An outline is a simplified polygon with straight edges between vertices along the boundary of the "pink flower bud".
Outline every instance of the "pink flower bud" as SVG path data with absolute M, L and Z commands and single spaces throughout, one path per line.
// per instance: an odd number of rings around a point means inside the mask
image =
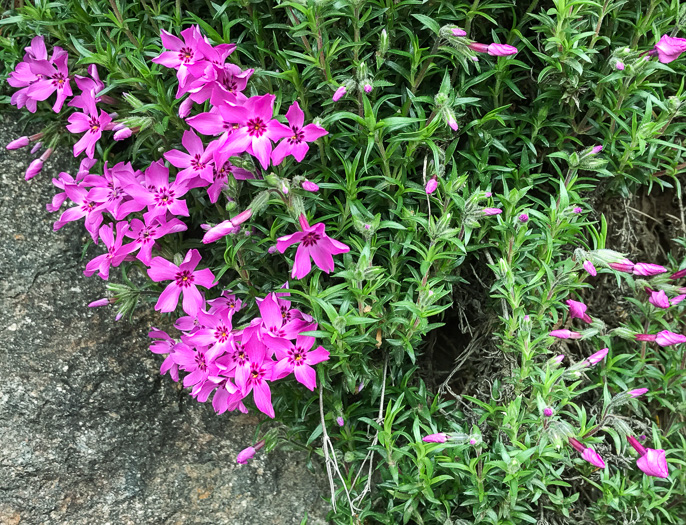
M 596 276 L 598 274 L 597 273 L 596 269 L 591 261 L 588 260 L 583 263 L 583 266 L 584 270 L 592 276 Z
M 684 294 L 674 297 L 671 301 L 671 305 L 673 306 L 678 304 L 683 301 L 686 297 L 686 295 L 682 295 Z
M 425 190 L 426 194 L 428 195 L 432 194 L 436 190 L 438 186 L 437 178 L 438 177 L 434 176 L 426 183 Z
M 337 89 L 332 98 L 333 101 L 335 102 L 339 100 L 341 98 L 347 93 L 347 88 L 344 86 L 342 86 Z
M 470 438 L 469 443 L 471 445 L 476 445 L 477 441 L 475 438 Z
M 38 141 L 31 149 L 30 152 L 32 155 L 36 153 L 42 146 L 42 142 Z
M 551 364 L 558 365 L 563 361 L 565 356 L 563 354 L 559 354 L 550 360 Z
M 605 358 L 609 351 L 608 347 L 603 349 L 601 350 L 596 352 L 590 356 L 585 360 L 589 363 L 589 366 L 593 366 L 600 362 Z
M 203 244 L 206 244 L 214 242 L 223 237 L 230 234 L 234 234 L 239 231 L 239 227 L 233 224 L 231 220 L 227 220 L 220 223 L 215 226 L 208 229 L 202 239 Z
M 123 127 L 114 133 L 113 137 L 115 141 L 119 141 L 124 140 L 128 138 L 132 135 L 132 131 L 131 129 L 127 127 Z
M 268 252 L 269 254 L 273 254 L 277 252 L 277 248 L 276 245 L 273 245 L 268 248 Z
M 652 276 L 668 272 L 666 268 L 660 265 L 648 263 L 636 263 L 633 268 L 633 274 L 641 276 Z
M 592 319 L 586 313 L 587 307 L 584 303 L 570 299 L 565 302 L 569 307 L 570 314 L 572 318 L 578 318 L 588 323 L 592 323 Z
M 235 216 L 230 220 L 232 224 L 236 227 L 248 220 L 252 217 L 252 209 L 248 208 Z
M 43 161 L 39 159 L 35 159 L 37 160 L 32 161 L 25 173 L 25 180 L 29 180 L 36 176 L 39 172 L 40 173 L 43 167 Z
M 424 437 L 423 440 L 424 442 L 433 443 L 442 443 L 447 442 L 448 438 L 447 434 L 443 433 L 437 433 L 435 434 L 431 434 Z
M 371 93 L 372 89 L 373 91 L 373 87 L 371 84 L 367 83 L 365 83 L 363 88 L 366 94 L 367 93 Z
M 615 65 L 615 67 L 616 69 L 621 71 L 625 69 L 625 65 L 623 62 L 619 61 L 617 61 Z
M 648 388 L 638 388 L 640 389 L 635 389 L 628 391 L 628 394 L 633 398 L 635 398 L 643 395 L 648 392 Z
M 463 37 L 467 35 L 466 31 L 462 30 L 464 29 L 456 28 L 452 28 L 451 31 L 454 36 L 459 37 Z
M 6 147 L 7 150 L 13 150 L 22 148 L 28 145 L 29 145 L 30 141 L 28 137 L 27 136 L 23 136 L 10 142 Z
M 178 114 L 180 118 L 185 119 L 190 113 L 193 106 L 193 100 L 190 98 L 186 98 L 180 105 L 179 107 Z
M 646 454 L 647 450 L 635 437 L 631 436 L 627 436 L 627 439 L 631 446 L 638 452 L 639 456 L 642 456 Z
M 485 192 L 484 195 L 485 198 L 490 198 L 492 195 L 492 193 L 490 192 Z
M 647 475 L 662 478 L 667 478 L 669 474 L 665 450 L 659 449 L 654 449 L 646 448 L 646 453 L 637 460 L 637 467 Z
M 649 300 L 650 303 L 659 308 L 665 309 L 669 308 L 670 302 L 668 297 L 664 290 L 658 291 L 653 291 Z
M 592 154 L 596 154 L 600 153 L 603 149 L 603 146 L 601 145 L 597 145 L 593 147 L 591 151 Z
M 663 330 L 656 335 L 655 340 L 657 344 L 663 347 L 669 346 L 686 342 L 686 336 L 679 334 L 675 334 L 668 330 Z
M 340 417 L 337 417 L 336 421 L 339 427 L 343 427 L 345 423 L 344 419 L 342 416 L 338 416 Z
M 582 334 L 568 330 L 564 329 L 562 330 L 557 330 L 551 331 L 548 335 L 556 338 L 565 339 L 580 339 L 582 336 Z
M 573 211 L 574 214 L 580 214 L 582 212 L 582 208 L 580 207 L 574 207 L 572 211 Z
M 459 127 L 457 122 L 454 116 L 451 110 L 447 116 L 447 123 L 452 130 L 454 131 L 458 131 Z
M 302 188 L 307 191 L 312 192 L 316 192 L 319 190 L 319 186 L 316 184 L 308 180 L 305 180 L 302 184 Z
M 489 216 L 500 215 L 502 212 L 502 210 L 497 208 L 484 208 L 482 211 L 484 215 Z
M 252 459 L 256 453 L 256 449 L 251 446 L 242 450 L 237 456 L 236 460 L 238 464 L 247 464 L 248 460 Z
M 114 301 L 113 299 L 107 298 L 103 298 L 92 302 L 88 304 L 88 307 L 92 307 L 90 308 L 105 306 L 113 303 Z
M 548 407 L 546 407 L 543 412 L 544 416 L 547 417 L 551 417 L 553 414 L 554 413 L 552 408 Z
M 620 260 L 622 261 L 609 263 L 609 266 L 613 269 L 622 272 L 628 273 L 632 273 L 634 267 L 634 263 L 627 259 Z
M 669 279 L 673 280 L 677 280 L 683 278 L 685 275 L 686 277 L 686 269 L 682 269 L 684 270 L 680 270 L 672 274 L 669 278 Z
M 582 454 L 582 458 L 591 464 L 599 468 L 606 468 L 605 462 L 603 460 L 601 456 L 590 447 L 589 447 L 584 450 Z
M 509 45 L 503 44 L 493 43 L 488 46 L 487 51 L 489 55 L 494 56 L 507 56 L 516 54 L 518 51 L 516 47 Z
M 525 213 L 524 213 L 520 215 L 519 216 L 518 218 L 520 222 L 525 223 L 529 221 L 529 215 Z

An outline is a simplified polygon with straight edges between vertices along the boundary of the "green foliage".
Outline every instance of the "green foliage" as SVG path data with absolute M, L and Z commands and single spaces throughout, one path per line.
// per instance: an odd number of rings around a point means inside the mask
M 633 195 L 643 184 L 681 191 L 677 176 L 684 166 L 684 59 L 665 64 L 643 56 L 661 37 L 684 25 L 686 10 L 678 1 L 566 0 L 519 2 L 500 0 L 465 2 L 403 0 L 183 1 L 31 1 L 0 19 L 0 59 L 6 76 L 23 57 L 23 48 L 35 33 L 70 52 L 72 72 L 83 75 L 88 64 L 97 64 L 120 119 L 141 131 L 123 145 L 101 140 L 96 156 L 101 162 L 132 161 L 139 170 L 179 144 L 186 125 L 179 116 L 174 72 L 150 62 L 160 51 L 159 29 L 175 34 L 196 23 L 213 44 L 237 43 L 232 62 L 256 69 L 245 94 L 274 93 L 280 115 L 297 99 L 310 122 L 316 118 L 328 131 L 300 164 L 288 159 L 258 180 L 230 185 L 224 192 L 233 202 L 214 206 L 198 191 L 188 199 L 193 228 L 165 239 L 164 252 L 169 258 L 199 245 L 199 223 L 217 223 L 250 206 L 255 212 L 248 235 L 228 236 L 202 255 L 223 284 L 247 302 L 281 286 L 289 274 L 288 256 L 267 253 L 278 237 L 293 232 L 303 209 L 312 222 L 326 222 L 328 234 L 352 247 L 329 277 L 317 271 L 290 285 L 293 301 L 319 321 L 317 336 L 332 358 L 317 367 L 320 391 L 312 394 L 299 385 L 279 385 L 274 394 L 279 440 L 272 435 L 266 448 L 292 443 L 323 457 L 329 468 L 336 524 L 682 523 L 686 514 L 685 345 L 664 348 L 634 341 L 632 333 L 681 332 L 684 306 L 663 311 L 646 304 L 645 283 L 631 277 L 588 279 L 580 264 L 606 245 L 607 225 L 587 218 L 600 196 Z M 621 304 L 624 320 L 604 311 L 581 340 L 562 347 L 547 335 L 550 330 L 571 327 L 563 301 L 583 296 L 592 317 L 594 294 L 634 296 Z M 626 446 L 626 434 L 646 434 L 652 447 L 667 450 L 670 479 L 647 478 L 635 466 L 635 454 Z M 122 284 L 111 285 L 125 314 L 156 299 L 157 284 L 141 282 L 142 267 L 132 264 Z M 46 125 L 45 144 L 68 149 L 75 140 L 64 128 L 67 119 L 44 106 L 22 119 Z M 608 469 L 596 470 L 565 444 L 571 434 L 594 446 L 606 460 Z M 466 44 L 470 41 L 514 44 L 520 52 L 512 57 L 477 56 Z M 605 346 L 611 349 L 604 363 L 593 368 L 580 367 L 584 357 Z M 620 403 L 616 395 L 639 386 L 651 390 L 645 397 Z M 438 431 L 456 434 L 447 444 L 424 443 L 421 437 Z M 304 178 L 317 183 L 322 190 L 315 195 L 299 189 Z M 424 184 L 436 174 L 439 190 L 427 197 Z M 330 97 L 343 84 L 349 93 L 335 104 Z M 483 216 L 483 207 L 502 207 L 501 216 Z M 560 351 L 568 356 L 560 367 L 548 360 Z M 454 37 L 451 27 L 465 28 L 468 37 Z M 631 331 L 626 339 L 611 330 L 621 326 Z M 453 116 L 461 127 L 456 133 L 446 124 Z M 554 416 L 543 418 L 544 407 L 553 407 Z M 601 276 L 615 272 L 598 264 Z

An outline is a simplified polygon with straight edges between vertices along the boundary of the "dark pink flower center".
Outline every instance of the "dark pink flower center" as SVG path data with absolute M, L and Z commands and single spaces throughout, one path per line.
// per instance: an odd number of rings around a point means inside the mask
M 247 126 L 248 134 L 252 137 L 261 137 L 267 130 L 267 126 L 261 118 L 258 117 L 251 119 L 247 122 Z
M 196 356 L 195 357 L 195 362 L 198 370 L 204 371 L 207 369 L 207 365 L 204 353 L 202 352 L 197 352 Z
M 100 122 L 98 118 L 94 117 L 90 117 L 89 122 L 89 132 L 94 133 L 98 132 L 100 129 Z
M 226 341 L 228 339 L 230 330 L 225 326 L 223 325 L 218 325 L 215 330 L 214 336 L 217 341 L 222 343 Z
M 177 273 L 175 277 L 176 285 L 182 288 L 186 288 L 191 286 L 194 280 L 194 277 L 191 271 L 184 270 Z
M 85 213 L 90 213 L 94 210 L 97 205 L 97 203 L 90 201 L 84 201 L 83 205 L 81 206 L 81 210 L 87 212 Z
M 314 232 L 309 232 L 303 237 L 302 242 L 303 246 L 308 247 L 316 245 L 321 239 L 320 235 Z
M 285 306 L 281 306 L 281 311 L 282 319 L 285 321 L 289 321 L 292 317 L 290 310 L 286 307 Z
M 183 47 L 179 52 L 178 56 L 181 61 L 186 64 L 192 61 L 194 54 L 192 49 L 187 47 Z
M 200 154 L 196 154 L 190 162 L 191 168 L 192 166 L 194 170 L 199 171 L 205 169 L 207 163 L 201 162 L 201 156 Z
M 154 198 L 156 206 L 170 206 L 174 201 L 174 191 L 170 189 L 166 188 L 158 188 L 155 193 L 155 197 Z
M 227 91 L 232 92 L 237 91 L 238 89 L 238 85 L 233 76 L 228 75 L 225 77 L 220 81 L 222 85 Z
M 293 145 L 298 144 L 304 141 L 304 132 L 299 128 L 295 126 L 291 127 L 293 134 L 294 135 L 287 139 L 289 144 Z
M 268 329 L 269 332 L 276 337 L 285 337 L 285 331 L 280 328 L 282 327 L 270 326 Z
M 151 242 L 156 234 L 156 230 L 153 226 L 149 226 L 141 229 L 138 236 L 138 241 L 142 243 L 146 243 Z
M 57 87 L 59 89 L 63 88 L 64 85 L 66 81 L 66 78 L 64 74 L 60 72 L 57 72 L 52 78 L 52 85 Z
M 294 366 L 300 366 L 306 364 L 306 359 L 307 351 L 301 348 L 297 347 L 288 351 L 288 358 L 289 364 L 292 364 Z
M 251 365 L 250 375 L 248 379 L 248 384 L 256 385 L 261 383 L 263 378 L 266 373 L 265 369 L 256 364 Z

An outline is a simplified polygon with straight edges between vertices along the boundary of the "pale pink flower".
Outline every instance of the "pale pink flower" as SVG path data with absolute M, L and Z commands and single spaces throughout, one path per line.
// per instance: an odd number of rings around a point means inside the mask
M 673 37 L 667 35 L 663 35 L 660 40 L 655 46 L 655 51 L 657 52 L 659 61 L 663 63 L 669 63 L 677 59 L 681 53 L 686 52 L 686 39 Z

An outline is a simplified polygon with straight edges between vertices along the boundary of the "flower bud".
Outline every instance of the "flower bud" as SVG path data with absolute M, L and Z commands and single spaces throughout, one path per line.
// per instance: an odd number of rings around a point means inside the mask
M 23 136 L 10 142 L 6 147 L 7 150 L 13 150 L 22 148 L 28 145 L 29 145 L 30 141 L 28 137 L 27 136 Z
M 113 136 L 113 137 L 115 141 L 119 141 L 124 140 L 128 138 L 132 135 L 132 131 L 131 129 L 127 127 L 123 127 L 115 132 Z
M 591 153 L 595 155 L 596 154 L 600 153 L 603 149 L 603 146 L 601 145 L 597 145 L 592 148 Z
M 304 190 L 311 192 L 316 192 L 319 190 L 319 186 L 316 184 L 308 180 L 304 180 L 301 185 Z
M 458 37 L 463 37 L 467 35 L 466 31 L 465 31 L 462 29 L 456 27 L 451 29 L 453 36 Z
M 255 455 L 256 451 L 254 447 L 251 446 L 244 449 L 237 455 L 236 462 L 239 464 L 247 464 L 248 460 L 252 459 Z
M 109 298 L 103 298 L 92 302 L 87 305 L 91 308 L 105 306 L 111 304 L 115 302 L 115 299 Z
M 521 214 L 520 214 L 518 218 L 520 222 L 525 223 L 529 221 L 529 215 L 525 213 Z
M 493 43 L 487 46 L 487 51 L 489 55 L 494 56 L 507 56 L 516 54 L 519 50 L 515 47 L 510 45 L 503 44 Z
M 340 417 L 337 417 L 336 421 L 339 427 L 343 427 L 345 424 L 344 418 L 342 416 L 338 416 Z
M 664 330 L 655 335 L 655 342 L 659 345 L 663 347 L 669 346 L 686 342 L 686 336 L 679 334 L 674 333 L 668 330 Z
M 437 178 L 435 175 L 426 183 L 425 190 L 426 194 L 428 195 L 432 194 L 436 190 L 438 186 Z
M 42 146 L 42 142 L 39 141 L 34 145 L 30 151 L 30 152 L 32 155 L 36 153 Z
M 332 97 L 332 100 L 335 102 L 339 100 L 347 93 L 347 88 L 344 86 L 340 86 L 336 91 Z
M 551 331 L 548 335 L 556 338 L 565 339 L 580 339 L 582 336 L 582 334 L 565 329 L 561 330 L 557 330 Z
M 660 265 L 649 263 L 636 263 L 633 268 L 633 274 L 641 276 L 652 276 L 667 272 L 668 270 L 664 267 Z
M 369 83 L 365 83 L 363 88 L 366 94 L 367 93 L 371 93 L 372 89 L 373 91 L 373 86 Z
M 584 270 L 592 276 L 596 276 L 597 272 L 592 262 L 588 260 L 583 263 L 583 266 Z
M 39 172 L 40 173 L 43 167 L 43 161 L 39 159 L 35 159 L 35 160 L 31 162 L 25 173 L 25 180 L 29 180 L 36 176 Z
M 670 302 L 668 297 L 664 290 L 658 291 L 652 291 L 649 300 L 649 302 L 658 308 L 665 309 L 670 308 Z
M 496 208 L 484 208 L 483 210 L 482 208 L 482 213 L 487 216 L 501 215 L 502 211 L 503 210 Z
M 584 363 L 588 363 L 588 366 L 593 366 L 600 362 L 605 358 L 609 351 L 608 347 L 596 352 L 584 360 Z
M 424 442 L 433 443 L 445 443 L 448 439 L 448 435 L 445 433 L 438 433 L 434 434 L 431 434 L 424 437 L 423 440 Z
M 615 68 L 618 70 L 623 71 L 625 68 L 625 64 L 621 61 L 618 60 L 615 64 Z
M 547 417 L 551 417 L 553 414 L 554 413 L 552 408 L 548 407 L 546 407 L 543 412 L 544 416 Z

